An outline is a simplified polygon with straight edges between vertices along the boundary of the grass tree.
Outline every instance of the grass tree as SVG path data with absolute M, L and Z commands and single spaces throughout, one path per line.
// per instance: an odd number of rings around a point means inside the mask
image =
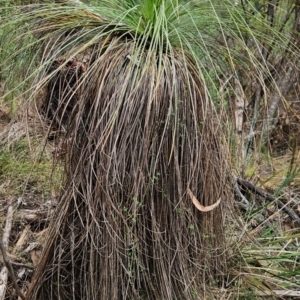
M 99 12 L 80 7 L 59 7 L 46 19 L 38 20 L 48 36 L 43 45 L 45 72 L 37 84 L 47 85 L 46 99 L 41 108 L 43 114 L 52 120 L 52 125 L 65 130 L 66 145 L 65 182 L 56 219 L 52 226 L 42 261 L 35 275 L 35 281 L 31 293 L 35 299 L 57 299 L 61 297 L 71 299 L 165 299 L 198 297 L 206 283 L 211 283 L 221 277 L 226 271 L 223 209 L 231 197 L 225 151 L 221 149 L 220 125 L 205 86 L 199 62 L 189 39 L 197 36 L 198 32 L 186 8 L 178 3 L 164 1 L 124 2 L 99 3 Z M 204 206 L 211 206 L 221 199 L 221 204 L 213 210 L 205 213 L 198 211 L 193 204 L 197 199 Z
M 204 51 L 199 46 L 200 33 L 195 23 L 200 16 L 192 16 L 188 7 L 177 1 L 101 1 L 92 9 L 83 5 L 66 4 L 46 6 L 42 5 L 28 6 L 23 17 L 28 17 L 29 27 L 39 46 L 41 63 L 36 69 L 37 76 L 33 82 L 34 92 L 44 89 L 46 95 L 38 109 L 42 116 L 51 121 L 50 127 L 63 131 L 65 156 L 65 179 L 55 219 L 52 223 L 41 261 L 34 277 L 28 298 L 35 299 L 195 299 L 205 291 L 205 285 L 214 283 L 226 273 L 226 249 L 224 237 L 224 213 L 232 199 L 225 149 L 221 146 L 221 127 L 204 81 L 204 77 L 198 57 Z M 200 212 L 193 203 L 203 210 L 213 209 L 208 212 Z
M 12 39 L 6 44 L 7 58 L 2 65 L 4 72 L 13 66 L 9 62 L 25 61 L 29 67 L 24 80 L 13 89 L 23 93 L 48 127 L 49 136 L 55 130 L 62 140 L 58 154 L 64 153 L 64 182 L 55 216 L 49 228 L 49 232 L 40 262 L 27 295 L 27 299 L 203 299 L 212 291 L 207 286 L 222 286 L 226 276 L 229 238 L 225 239 L 225 229 L 230 220 L 230 211 L 233 197 L 226 145 L 222 135 L 224 127 L 215 108 L 218 99 L 218 84 L 230 76 L 238 78 L 235 63 L 264 72 L 267 68 L 248 51 L 243 39 L 244 35 L 252 31 L 232 1 L 222 1 L 220 7 L 207 0 L 202 2 L 151 0 L 104 0 L 88 5 L 75 1 L 56 3 L 18 5 L 11 7 L 13 14 L 9 16 L 9 26 L 13 26 Z M 231 42 L 228 36 L 237 41 L 234 49 L 228 50 Z M 12 47 L 22 41 L 19 48 Z

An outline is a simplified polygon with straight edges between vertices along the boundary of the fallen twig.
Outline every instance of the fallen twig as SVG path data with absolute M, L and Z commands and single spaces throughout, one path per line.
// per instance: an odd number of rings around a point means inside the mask
M 277 290 L 269 289 L 267 290 L 252 290 L 251 293 L 253 299 L 257 299 L 258 296 L 260 298 L 258 299 L 263 299 L 271 297 L 272 297 L 273 300 L 275 296 L 276 298 L 277 299 L 283 299 L 288 296 L 288 299 L 299 299 L 300 297 L 300 291 L 298 290 Z M 247 292 L 232 290 L 227 291 L 231 294 L 229 295 L 234 295 L 239 297 L 248 295 L 247 294 Z
M 12 226 L 13 212 L 13 207 L 9 205 L 8 209 L 6 222 L 5 227 L 3 231 L 3 235 L 0 239 L 1 243 L 1 245 L 3 248 L 7 247 Z M 0 300 L 4 300 L 5 298 L 7 282 L 7 277 L 8 277 L 6 265 L 1 268 L 0 277 L 1 282 L 0 285 Z
M 1 300 L 5 298 L 7 281 L 7 269 L 11 277 L 16 292 L 21 299 L 25 300 L 25 297 L 20 290 L 16 280 L 12 266 L 8 258 L 6 251 L 12 226 L 13 214 L 13 207 L 9 206 L 7 215 L 6 224 L 4 230 L 2 240 L 0 237 L 0 250 L 1 250 L 5 267 L 2 268 L 1 273 L 1 277 L 2 283 L 0 286 L 0 298 Z
M 300 296 L 300 291 L 288 290 L 271 290 L 269 291 L 259 291 L 255 293 L 258 296 L 264 296 L 262 297 L 270 296 L 274 296 L 274 295 L 282 297 L 295 297 L 299 298 Z
M 253 192 L 261 196 L 267 200 L 268 201 L 276 203 L 278 206 L 280 208 L 286 213 L 293 219 L 294 219 L 298 226 L 300 226 L 300 218 L 293 210 L 288 207 L 281 201 L 275 198 L 274 197 L 263 190 L 255 186 L 251 183 L 245 180 L 238 178 L 237 179 L 237 183 L 242 186 L 247 188 Z
M 46 209 L 42 208 L 44 209 L 21 209 L 16 212 L 14 218 L 14 222 L 41 222 L 41 221 L 45 222 L 49 222 L 50 219 L 53 214 L 54 210 L 55 209 Z
M 250 209 L 250 204 L 249 202 L 244 195 L 243 195 L 237 182 L 237 178 L 234 176 L 233 175 L 233 180 L 234 188 L 236 193 L 239 197 L 241 201 L 239 201 L 239 205 L 247 211 Z
M 6 254 L 8 258 L 12 265 L 18 267 L 22 267 L 30 269 L 34 269 L 34 266 L 30 265 L 25 263 L 23 258 L 20 257 L 6 252 Z M 0 258 L 0 263 L 3 264 L 4 264 L 4 262 L 3 258 Z
M 3 244 L 2 240 L 0 238 L 0 247 L 5 265 L 10 274 L 14 287 L 16 291 L 16 292 L 21 299 L 25 300 L 25 296 L 24 296 L 19 288 L 19 287 L 16 280 L 12 266 L 7 256 L 6 251 Z

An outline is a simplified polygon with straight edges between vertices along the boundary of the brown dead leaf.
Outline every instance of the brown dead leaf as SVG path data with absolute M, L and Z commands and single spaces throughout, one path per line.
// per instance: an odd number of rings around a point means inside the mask
M 38 264 L 40 259 L 41 251 L 37 250 L 33 250 L 31 251 L 30 252 L 30 256 L 34 266 L 36 267 Z
M 203 212 L 207 212 L 212 210 L 218 206 L 220 204 L 221 198 L 220 198 L 213 204 L 209 206 L 205 206 L 201 205 L 199 201 L 196 198 L 190 189 L 188 187 L 188 191 L 187 189 L 189 196 L 190 196 L 193 203 L 196 207 L 199 210 Z
M 31 235 L 30 227 L 28 224 L 24 229 L 17 242 L 13 250 L 12 254 L 16 254 L 22 252 L 22 251 L 26 246 Z

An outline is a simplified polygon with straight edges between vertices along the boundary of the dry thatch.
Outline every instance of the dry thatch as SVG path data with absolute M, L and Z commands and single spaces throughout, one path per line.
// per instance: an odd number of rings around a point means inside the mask
M 88 60 L 82 56 L 61 59 L 53 63 L 50 69 L 56 71 L 47 88 L 47 96 L 41 110 L 42 114 L 50 119 L 55 127 L 65 127 L 65 181 L 55 219 L 51 226 L 48 241 L 26 299 L 196 299 L 201 298 L 207 293 L 205 286 L 221 279 L 226 272 L 226 248 L 224 236 L 224 222 L 232 197 L 228 177 L 226 155 L 221 146 L 221 129 L 215 112 L 207 96 L 194 60 L 181 52 L 155 53 L 146 49 L 142 51 L 129 39 L 111 39 L 89 51 Z M 220 205 L 205 214 L 196 209 L 188 192 L 189 188 L 192 195 L 204 206 L 212 205 L 221 197 Z

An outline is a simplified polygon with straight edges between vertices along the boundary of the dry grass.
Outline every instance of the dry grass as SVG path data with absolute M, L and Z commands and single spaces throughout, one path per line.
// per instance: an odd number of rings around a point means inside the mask
M 225 151 L 221 145 L 221 128 L 213 108 L 205 93 L 193 59 L 181 52 L 157 54 L 147 50 L 141 51 L 132 40 L 122 40 L 112 37 L 106 44 L 96 45 L 89 53 L 89 63 L 84 62 L 81 55 L 71 59 L 63 58 L 53 63 L 50 70 L 56 74 L 48 84 L 47 96 L 40 112 L 51 121 L 54 128 L 63 129 L 65 141 L 65 181 L 55 219 L 50 228 L 50 234 L 29 295 L 31 299 L 197 299 L 208 294 L 207 285 L 213 285 L 226 274 L 226 242 L 224 238 L 225 215 L 231 205 L 232 197 Z M 211 212 L 203 213 L 197 211 L 187 193 L 188 187 L 203 206 L 213 205 L 221 196 L 221 204 Z

